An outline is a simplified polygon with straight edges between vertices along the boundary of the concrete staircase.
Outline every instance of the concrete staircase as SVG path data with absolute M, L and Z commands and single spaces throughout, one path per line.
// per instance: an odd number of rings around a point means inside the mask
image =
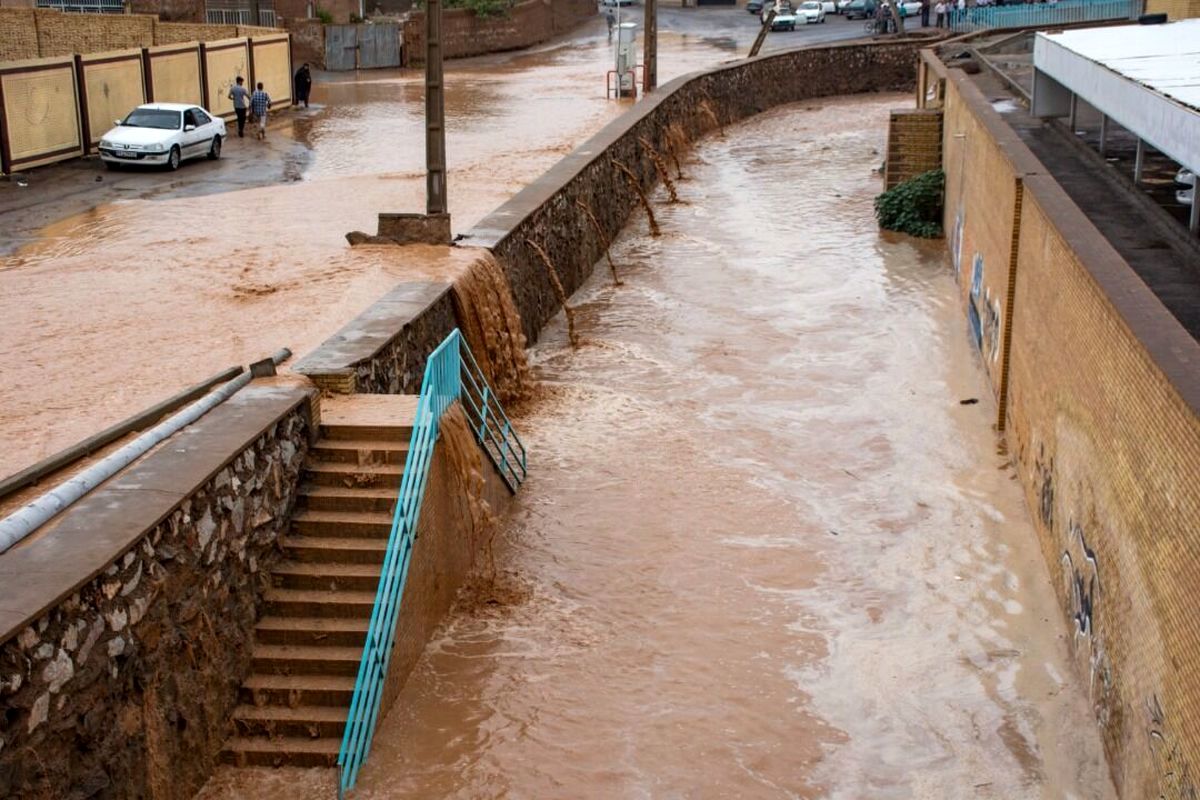
M 235 732 L 221 753 L 224 761 L 241 766 L 335 766 L 384 556 L 412 428 L 415 398 L 359 396 L 323 405 L 319 440 L 309 453 L 290 530 L 281 540 L 284 556 L 271 573 L 273 586 L 265 595 L 265 608 L 256 628 L 251 673 L 244 682 L 233 718 Z

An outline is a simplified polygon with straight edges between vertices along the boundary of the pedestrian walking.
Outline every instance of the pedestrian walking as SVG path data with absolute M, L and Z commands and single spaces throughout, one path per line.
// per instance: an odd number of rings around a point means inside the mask
M 611 8 L 606 11 L 606 18 L 608 35 L 608 39 L 611 43 L 615 22 L 615 17 L 612 9 Z
M 941 28 L 946 27 L 946 16 L 947 8 L 944 0 L 938 0 L 938 1 L 934 8 L 935 14 L 935 24 L 937 28 Z
M 244 137 L 244 129 L 246 121 L 248 101 L 250 95 L 244 85 L 244 77 L 238 76 L 235 83 L 230 89 L 227 97 L 232 100 L 237 122 L 238 137 Z
M 257 121 L 257 130 L 256 135 L 258 139 L 265 140 L 266 134 L 267 115 L 271 105 L 271 98 L 264 88 L 263 82 L 259 82 L 256 86 L 256 90 L 250 97 L 250 107 Z
M 308 63 L 304 63 L 300 69 L 295 74 L 294 81 L 293 104 L 303 103 L 305 108 L 309 108 L 309 99 L 312 83 L 312 79 L 310 69 Z
M 929 26 L 930 12 L 930 0 L 921 0 L 920 14 L 921 24 L 923 28 Z

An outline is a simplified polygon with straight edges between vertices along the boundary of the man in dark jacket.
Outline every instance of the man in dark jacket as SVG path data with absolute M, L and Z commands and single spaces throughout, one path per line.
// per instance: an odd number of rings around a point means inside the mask
M 304 63 L 300 69 L 296 72 L 294 79 L 294 104 L 298 104 L 302 102 L 307 109 L 309 105 L 309 99 L 312 83 L 312 79 L 308 62 Z

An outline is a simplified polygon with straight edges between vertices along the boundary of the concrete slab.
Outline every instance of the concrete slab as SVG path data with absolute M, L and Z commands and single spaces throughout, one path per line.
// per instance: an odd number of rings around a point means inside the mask
M 354 365 L 374 357 L 408 324 L 441 298 L 452 287 L 448 281 L 422 281 L 405 283 L 398 285 L 293 366 L 292 371 L 307 375 L 335 373 L 350 370 Z
M 0 556 L 0 586 L 4 586 L 4 596 L 0 603 L 0 642 L 4 641 L 100 573 L 112 563 L 270 427 L 301 404 L 306 404 L 313 390 L 296 387 L 252 384 L 158 447 L 135 464 L 79 501 L 53 521 L 47 532 L 37 534 Z
M 321 423 L 325 425 L 338 425 L 371 427 L 404 426 L 412 425 L 415 418 L 419 395 L 407 395 L 354 394 L 356 395 L 338 395 L 323 397 L 321 403 Z

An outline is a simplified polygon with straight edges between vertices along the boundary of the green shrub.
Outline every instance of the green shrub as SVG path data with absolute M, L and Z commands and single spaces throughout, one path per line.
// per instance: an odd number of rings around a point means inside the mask
M 316 18 L 324 24 L 333 24 L 334 20 L 333 14 L 329 11 L 318 6 L 315 9 L 314 13 Z
M 945 176 L 941 169 L 924 173 L 902 183 L 879 195 L 874 202 L 875 213 L 881 228 L 896 231 L 923 238 L 937 238 L 942 236 L 943 197 Z

